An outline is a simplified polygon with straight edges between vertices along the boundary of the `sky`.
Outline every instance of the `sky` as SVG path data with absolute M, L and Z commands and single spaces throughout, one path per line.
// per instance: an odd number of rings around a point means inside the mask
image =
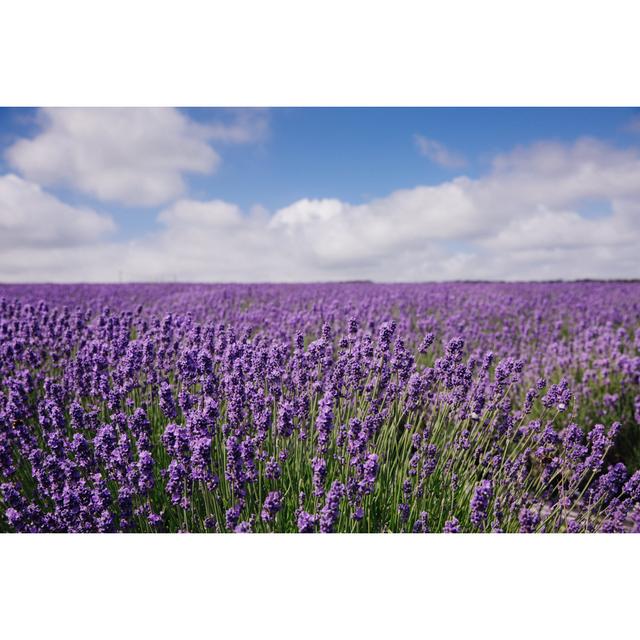
M 640 108 L 280 108 L 276 109 L 74 108 L 0 108 L 0 282 L 53 282 L 184 281 L 213 282 L 525 280 L 640 277 Z

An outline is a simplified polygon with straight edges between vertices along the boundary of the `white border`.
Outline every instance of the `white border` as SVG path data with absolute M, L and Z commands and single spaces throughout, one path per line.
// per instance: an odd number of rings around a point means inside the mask
M 116 0 L 109 2 L 22 0 L 0 10 L 0 105 L 187 105 L 226 106 L 369 105 L 640 105 L 640 83 L 636 82 L 638 3 L 623 0 L 514 2 L 493 0 L 432 2 L 288 1 L 179 2 Z M 523 638 L 540 636 L 578 638 L 635 635 L 635 581 L 640 565 L 639 536 L 157 536 L 7 536 L 0 536 L 2 635 L 9 638 L 172 638 L 217 637 L 296 638 L 369 637 Z
M 260 638 L 357 638 L 434 637 L 463 638 L 616 637 L 635 631 L 636 591 L 631 587 L 640 568 L 639 537 L 620 535 L 350 535 L 334 536 L 274 535 L 50 535 L 6 535 L 1 541 L 3 564 L 0 592 L 3 636 L 9 638 L 171 638 L 219 637 Z
M 640 85 L 637 81 L 637 29 L 640 22 L 640 5 L 632 0 L 562 0 L 386 0 L 268 0 L 171 0 L 115 0 L 101 2 L 81 0 L 22 0 L 4 4 L 0 13 L 0 106 L 96 105 L 241 106 L 360 105 L 523 106 L 556 105 L 640 105 Z

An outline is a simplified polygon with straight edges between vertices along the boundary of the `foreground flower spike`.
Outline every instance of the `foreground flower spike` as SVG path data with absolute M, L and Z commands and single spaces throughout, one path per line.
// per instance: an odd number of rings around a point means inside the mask
M 326 497 L 325 505 L 321 511 L 319 520 L 320 524 L 320 531 L 324 533 L 329 533 L 333 532 L 337 521 L 340 515 L 340 503 L 345 491 L 344 485 L 336 480 L 332 485 Z
M 318 521 L 318 517 L 310 514 L 304 511 L 301 511 L 297 519 L 297 525 L 299 533 L 309 533 L 313 532 L 315 528 Z
M 459 522 L 457 518 L 453 517 L 452 519 L 446 521 L 443 529 L 444 533 L 456 533 L 460 532 L 460 527 Z
M 273 491 L 268 494 L 263 505 L 261 516 L 263 521 L 267 522 L 271 522 L 282 506 L 282 497 L 280 491 Z
M 640 283 L 376 284 L 358 282 L 341 284 L 278 285 L 0 285 L 0 532 L 70 532 L 351 533 L 628 532 L 640 530 Z
M 475 488 L 471 502 L 471 515 L 470 520 L 473 525 L 478 527 L 484 523 L 487 518 L 489 503 L 493 494 L 492 482 L 488 480 L 484 480 Z

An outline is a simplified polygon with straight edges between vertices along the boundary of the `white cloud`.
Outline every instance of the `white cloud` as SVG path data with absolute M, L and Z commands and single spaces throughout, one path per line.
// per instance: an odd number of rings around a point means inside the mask
M 164 108 L 54 108 L 40 110 L 42 130 L 34 139 L 20 139 L 7 150 L 6 157 L 10 165 L 25 177 L 44 186 L 63 185 L 104 201 L 143 206 L 163 204 L 181 195 L 185 190 L 184 173 L 210 174 L 216 170 L 220 162 L 219 154 L 210 146 L 209 141 L 240 143 L 259 139 L 266 131 L 266 120 L 262 112 L 238 111 L 234 120 L 229 123 L 198 124 L 176 109 Z
M 28 277 L 7 269 L 0 259 L 0 279 L 69 279 L 116 280 L 120 270 L 128 280 L 293 281 L 361 279 L 387 280 L 532 279 L 640 276 L 640 156 L 636 150 L 615 148 L 589 138 L 570 144 L 540 143 L 497 157 L 488 173 L 480 178 L 459 177 L 437 185 L 401 190 L 362 204 L 353 204 L 336 199 L 301 199 L 271 214 L 258 207 L 246 213 L 232 202 L 181 199 L 159 213 L 157 230 L 128 243 L 102 243 L 90 252 L 77 247 L 68 250 L 68 261 L 55 253 L 33 255 Z M 584 204 L 594 200 L 603 203 L 605 215 L 596 217 L 580 214 Z
M 295 270 L 288 242 L 282 235 L 270 229 L 268 214 L 259 206 L 245 214 L 236 205 L 217 200 L 202 202 L 190 200 L 182 200 L 159 213 L 158 220 L 163 226 L 158 232 L 128 246 L 122 261 L 124 272 L 134 279 L 152 280 L 163 279 L 229 281 L 260 281 L 290 279 Z
M 464 156 L 449 149 L 441 143 L 435 140 L 427 138 L 417 133 L 414 137 L 414 141 L 421 155 L 426 157 L 437 165 L 447 168 L 459 168 L 465 166 L 466 162 Z
M 9 174 L 0 177 L 0 247 L 4 253 L 12 247 L 54 247 L 59 248 L 96 242 L 115 229 L 115 224 L 109 216 L 101 215 L 90 209 L 67 205 L 44 191 L 37 185 L 26 181 L 15 175 Z
M 204 202 L 189 200 L 180 200 L 171 207 L 160 212 L 157 219 L 171 229 L 182 231 L 192 228 L 221 228 L 235 226 L 242 222 L 242 214 L 240 208 L 236 205 L 218 200 Z

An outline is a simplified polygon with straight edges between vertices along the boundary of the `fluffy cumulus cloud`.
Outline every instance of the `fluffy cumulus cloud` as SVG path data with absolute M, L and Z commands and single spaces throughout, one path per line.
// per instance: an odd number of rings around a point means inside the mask
M 0 264 L 0 279 L 65 279 L 116 280 L 119 274 L 128 280 L 287 281 L 370 279 L 386 281 L 472 279 L 537 279 L 640 276 L 640 155 L 636 149 L 619 149 L 592 139 L 581 139 L 571 144 L 539 143 L 496 157 L 484 175 L 475 179 L 462 175 L 443 183 L 396 191 L 384 197 L 357 204 L 334 199 L 302 199 L 272 213 L 259 207 L 245 212 L 234 204 L 218 200 L 202 201 L 183 198 L 166 205 L 157 216 L 155 231 L 126 243 L 108 241 L 108 219 L 86 211 L 49 212 L 51 221 L 84 216 L 87 238 L 71 244 L 49 239 L 58 253 L 39 252 L 28 272 L 10 271 L 4 258 Z M 34 241 L 23 231 L 24 252 L 33 251 Z M 62 238 L 70 232 L 62 222 L 53 237 Z M 43 199 L 49 196 L 22 181 L 24 189 L 35 189 Z
M 4 279 L 58 279 L 62 273 L 77 278 L 82 272 L 82 265 L 75 265 L 75 270 L 64 271 L 69 266 L 67 257 L 75 252 L 86 253 L 102 250 L 103 244 L 116 228 L 111 216 L 100 214 L 88 208 L 70 206 L 47 193 L 39 186 L 12 174 L 0 176 L 0 276 Z
M 209 144 L 213 141 L 237 143 L 248 142 L 264 134 L 267 120 L 259 113 L 251 114 L 240 113 L 232 123 L 198 124 L 176 109 L 162 108 L 54 108 L 40 110 L 41 132 L 32 139 L 20 139 L 6 151 L 6 160 L 23 177 L 45 186 L 61 185 L 89 195 L 102 201 L 143 206 L 160 205 L 178 197 L 185 191 L 184 173 L 210 174 L 216 170 L 220 162 L 219 154 Z
M 334 200 L 300 201 L 276 213 L 269 225 L 282 230 L 312 263 L 330 272 L 334 268 L 348 267 L 363 277 L 367 272 L 384 279 L 461 278 L 529 278 L 611 276 L 639 276 L 636 256 L 640 248 L 640 158 L 637 151 L 619 150 L 586 138 L 571 145 L 543 143 L 495 158 L 490 173 L 477 180 L 462 176 L 441 184 L 398 191 L 386 197 L 356 206 Z M 584 206 L 595 200 L 609 204 L 603 217 L 583 216 Z
M 283 242 L 282 234 L 269 229 L 269 213 L 260 207 L 254 207 L 250 212 L 244 212 L 234 204 L 216 200 L 204 202 L 189 200 L 181 200 L 158 214 L 159 229 L 156 233 L 129 246 L 123 259 L 124 271 L 134 279 L 153 280 L 257 281 L 296 280 L 294 262 L 287 244 Z M 159 256 L 162 256 L 163 265 L 159 265 Z
M 43 191 L 41 187 L 11 174 L 0 176 L 0 246 L 4 248 L 15 246 L 25 246 L 62 247 L 95 242 L 116 228 L 110 216 L 101 215 L 90 209 L 70 206 Z

